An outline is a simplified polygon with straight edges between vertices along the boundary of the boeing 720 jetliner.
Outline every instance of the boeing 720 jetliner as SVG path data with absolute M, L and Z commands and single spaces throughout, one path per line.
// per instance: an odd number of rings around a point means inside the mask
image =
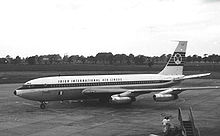
M 102 102 L 106 102 L 118 104 L 127 104 L 131 103 L 135 101 L 137 96 L 144 94 L 150 93 L 154 92 L 153 99 L 156 101 L 162 102 L 174 100 L 178 99 L 178 95 L 182 92 L 188 90 L 213 89 L 220 88 L 215 86 L 207 87 L 195 87 L 175 88 L 171 87 L 179 83 L 184 80 L 188 79 L 210 75 L 210 73 L 193 75 L 189 75 L 187 76 L 183 75 L 183 65 L 184 65 L 186 49 L 187 45 L 187 41 L 179 41 L 178 45 L 175 50 L 165 67 L 162 71 L 157 74 L 136 74 L 114 75 L 97 75 L 75 76 L 62 76 L 46 77 L 34 79 L 27 82 L 22 86 L 14 91 L 14 94 L 20 97 L 27 99 L 41 102 L 40 108 L 45 109 L 45 103 L 49 101 L 77 100 L 94 99 L 98 99 Z

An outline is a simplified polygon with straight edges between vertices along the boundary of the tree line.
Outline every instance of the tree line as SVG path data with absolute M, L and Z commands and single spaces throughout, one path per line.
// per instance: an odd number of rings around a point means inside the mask
M 37 55 L 24 58 L 19 57 L 21 56 L 15 56 L 17 57 L 13 58 L 8 55 L 4 58 L 0 58 L 0 64 L 21 64 L 25 65 L 50 64 L 94 64 L 115 65 L 133 65 L 131 64 L 140 65 L 147 65 L 150 67 L 156 63 L 166 63 L 170 57 L 171 55 L 172 54 L 165 55 L 167 54 L 164 54 L 160 56 L 154 56 L 152 57 L 141 55 L 134 56 L 133 54 L 125 55 L 127 54 L 116 54 L 114 55 L 110 52 L 101 52 L 103 53 L 99 53 L 94 56 L 90 56 L 86 57 L 77 55 L 70 55 L 72 56 L 65 55 L 62 57 L 58 54 L 41 55 L 39 56 Z M 205 56 L 194 55 L 190 56 L 190 55 L 185 57 L 185 61 L 187 62 L 210 63 L 219 63 L 220 61 L 220 55 L 214 54 L 210 55 L 206 54 L 203 55 Z

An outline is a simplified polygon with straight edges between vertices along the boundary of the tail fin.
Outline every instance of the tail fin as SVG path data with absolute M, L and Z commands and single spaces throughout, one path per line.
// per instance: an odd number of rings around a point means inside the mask
M 165 67 L 159 74 L 164 75 L 182 75 L 183 73 L 183 69 L 185 58 L 186 49 L 187 45 L 187 41 L 179 41 L 179 43 L 176 48 L 173 54 L 169 60 Z

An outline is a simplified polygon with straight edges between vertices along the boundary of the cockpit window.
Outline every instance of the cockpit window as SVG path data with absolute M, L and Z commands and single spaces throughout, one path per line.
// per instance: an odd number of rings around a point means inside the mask
M 18 89 L 26 89 L 31 88 L 32 85 L 23 85 L 23 86 Z

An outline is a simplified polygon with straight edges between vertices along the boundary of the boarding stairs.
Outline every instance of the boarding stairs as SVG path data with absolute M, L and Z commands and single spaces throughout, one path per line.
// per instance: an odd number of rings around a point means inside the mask
M 183 118 L 181 108 L 178 109 L 178 119 L 180 123 L 181 128 L 183 132 L 183 135 L 186 136 L 200 136 L 199 131 L 195 126 L 193 115 L 192 110 L 192 109 L 190 106 L 189 112 L 189 116 L 188 120 L 183 120 Z

